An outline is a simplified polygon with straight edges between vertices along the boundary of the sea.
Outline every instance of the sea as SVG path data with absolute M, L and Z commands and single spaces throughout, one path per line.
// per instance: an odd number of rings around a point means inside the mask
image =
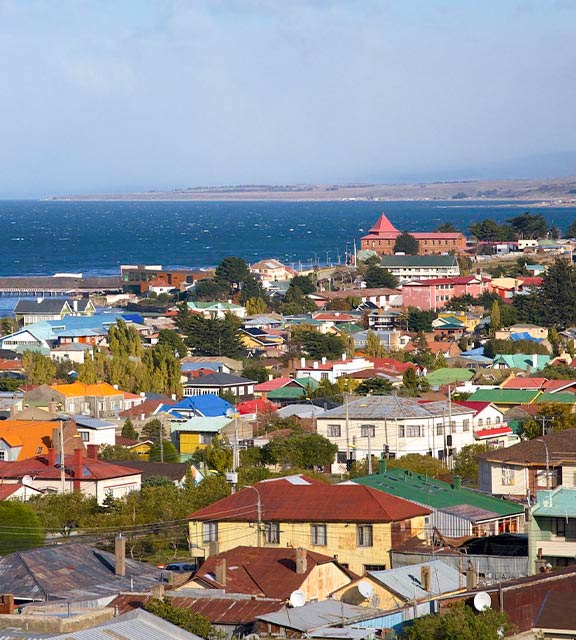
M 555 225 L 564 230 L 576 217 L 576 207 L 537 206 L 532 203 L 481 201 L 359 201 L 291 202 L 76 201 L 0 200 L 0 276 L 49 275 L 60 272 L 105 275 L 119 274 L 119 264 L 158 264 L 167 267 L 207 268 L 216 265 L 226 256 L 238 255 L 250 263 L 263 258 L 274 257 L 295 268 L 344 263 L 346 254 L 350 254 L 383 211 L 398 229 L 413 231 L 434 230 L 440 223 L 449 222 L 465 233 L 470 224 L 488 217 L 501 222 L 526 211 L 543 214 L 550 225 Z

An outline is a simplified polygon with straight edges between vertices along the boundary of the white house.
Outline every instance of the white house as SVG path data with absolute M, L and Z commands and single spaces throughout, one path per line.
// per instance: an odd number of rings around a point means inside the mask
M 316 419 L 317 432 L 338 446 L 338 463 L 345 463 L 347 455 L 360 460 L 367 457 L 369 450 L 372 455 L 379 456 L 383 453 L 393 458 L 409 454 L 431 455 L 440 459 L 448 459 L 449 463 L 463 447 L 475 443 L 472 421 L 475 411 L 448 401 L 420 402 L 416 399 L 393 396 L 365 396 L 326 412 Z
M 82 415 L 73 415 L 72 418 L 76 424 L 78 432 L 82 440 L 86 445 L 93 444 L 99 446 L 103 446 L 107 445 L 114 446 L 116 442 L 116 424 L 105 420 Z
M 363 358 L 357 358 L 347 359 L 344 353 L 341 360 L 337 361 L 327 361 L 325 357 L 320 361 L 313 362 L 311 366 L 307 365 L 304 358 L 301 359 L 300 366 L 296 370 L 296 378 L 302 378 L 309 377 L 318 382 L 325 380 L 334 383 L 340 376 L 346 376 L 368 369 L 374 369 L 374 363 Z

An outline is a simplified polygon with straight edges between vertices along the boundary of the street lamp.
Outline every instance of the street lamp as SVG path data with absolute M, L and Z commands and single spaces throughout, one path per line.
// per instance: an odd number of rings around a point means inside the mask
M 535 440 L 540 442 L 544 445 L 545 449 L 546 457 L 546 489 L 549 490 L 550 488 L 550 477 L 549 456 L 549 452 L 548 447 L 546 443 L 543 439 L 537 439 Z
M 371 439 L 375 434 L 375 424 L 362 424 L 361 427 L 361 437 L 367 437 L 368 443 L 368 475 L 372 475 L 372 462 L 371 443 Z
M 261 548 L 261 535 L 262 513 L 262 506 L 261 495 L 259 491 L 255 486 L 250 485 L 244 488 L 251 489 L 255 491 L 257 495 L 257 546 Z

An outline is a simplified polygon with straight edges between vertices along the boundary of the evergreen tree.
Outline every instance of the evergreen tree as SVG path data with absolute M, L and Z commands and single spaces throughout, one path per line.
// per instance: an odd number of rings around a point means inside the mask
M 175 331 L 167 329 L 160 329 L 158 339 L 158 344 L 161 345 L 166 344 L 171 348 L 175 356 L 183 359 L 188 353 L 187 348 L 181 336 Z
M 559 256 L 543 275 L 542 285 L 537 295 L 544 314 L 543 318 L 547 325 L 562 330 L 576 322 L 576 306 L 574 302 L 576 298 L 576 267 Z
M 231 256 L 226 258 L 220 263 L 216 269 L 216 279 L 227 284 L 231 290 L 237 290 L 241 288 L 242 283 L 246 282 L 252 275 L 249 270 L 248 266 L 244 260 L 238 257 Z
M 146 603 L 144 608 L 149 612 L 185 630 L 186 631 L 206 640 L 225 640 L 225 635 L 210 623 L 209 619 L 201 613 L 196 613 L 187 608 L 177 607 L 172 603 L 172 599 L 168 597 L 161 599 L 153 598 Z
M 22 360 L 22 365 L 26 375 L 26 380 L 28 384 L 39 385 L 52 383 L 56 372 L 56 366 L 50 358 L 37 352 L 25 351 Z
M 375 377 L 363 380 L 356 389 L 356 393 L 360 395 L 373 395 L 384 396 L 391 395 L 393 390 L 392 384 L 388 379 Z
M 0 521 L 3 533 L 0 548 L 0 555 L 4 555 L 14 552 L 42 546 L 44 543 L 44 534 L 43 529 L 37 516 L 29 505 L 17 501 L 5 500 L 0 503 Z
M 500 304 L 495 300 L 492 305 L 490 316 L 490 331 L 491 335 L 495 335 L 496 331 L 502 328 L 501 327 Z
M 163 435 L 163 428 L 161 420 L 157 418 L 154 418 L 143 425 L 141 432 L 143 437 L 152 441 L 157 442 Z
M 133 424 L 133 423 L 129 416 L 125 421 L 121 433 L 122 437 L 132 440 L 138 440 L 138 434 Z
M 403 253 L 407 255 L 418 255 L 419 251 L 419 242 L 414 236 L 410 235 L 408 231 L 404 231 L 397 236 L 394 246 L 394 253 Z
M 370 357 L 380 358 L 385 356 L 385 350 L 379 338 L 374 331 L 368 330 L 366 337 L 366 342 L 364 350 L 365 354 Z
M 245 303 L 246 311 L 248 315 L 254 315 L 266 313 L 267 308 L 266 300 L 262 297 L 249 297 Z
M 399 285 L 398 278 L 388 269 L 375 266 L 371 266 L 366 270 L 365 278 L 366 288 L 387 288 L 396 289 Z
M 162 461 L 166 463 L 171 463 L 180 462 L 180 456 L 174 444 L 169 440 L 162 440 L 162 442 L 158 441 L 154 443 L 150 449 L 149 456 L 149 460 L 152 462 L 158 462 Z

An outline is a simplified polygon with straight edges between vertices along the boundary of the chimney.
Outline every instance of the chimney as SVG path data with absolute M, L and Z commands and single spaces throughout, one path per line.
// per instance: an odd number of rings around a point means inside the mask
M 538 358 L 537 354 L 533 354 L 532 357 L 532 368 L 535 370 L 537 370 L 538 364 Z
M 305 357 L 301 357 L 300 360 L 300 368 L 305 368 L 306 366 L 306 361 Z
M 383 457 L 379 460 L 378 474 L 385 474 L 387 471 L 387 459 Z
M 14 615 L 15 611 L 14 598 L 13 594 L 0 594 L 0 615 Z
M 225 558 L 220 558 L 216 560 L 215 571 L 215 578 L 217 582 L 221 584 L 225 587 L 226 585 L 226 562 Z
M 269 373 L 268 376 L 268 381 L 272 381 L 274 378 L 273 374 L 271 373 Z
M 314 361 L 313 363 L 313 367 L 314 369 L 318 369 L 319 365 L 318 361 Z
M 98 457 L 98 453 L 99 445 L 93 444 L 88 444 L 87 447 L 87 458 L 92 459 L 97 459 Z
M 78 312 L 78 300 L 73 300 L 73 310 L 74 312 Z
M 163 584 L 155 584 L 152 588 L 152 594 L 153 598 L 158 599 L 162 599 L 164 598 L 165 588 Z
M 51 400 L 48 404 L 48 409 L 50 416 L 55 417 L 57 413 L 57 405 L 55 401 Z
M 48 450 L 48 466 L 51 467 L 55 467 L 56 463 L 56 451 L 54 447 L 50 447 Z
M 73 484 L 73 488 L 74 492 L 80 492 L 81 485 L 80 480 L 82 476 L 83 458 L 83 452 L 81 448 L 77 448 L 79 449 L 74 449 L 73 458 L 73 463 L 72 467 L 74 478 Z
M 347 357 L 346 358 L 346 353 L 342 353 L 341 358 L 342 361 L 346 361 Z
M 118 576 L 124 577 L 126 568 L 125 564 L 126 560 L 125 554 L 126 548 L 126 539 L 121 535 L 123 534 L 118 534 L 115 538 L 115 565 L 114 567 L 115 575 Z
M 324 365 L 327 363 L 327 359 L 326 356 L 322 356 L 321 361 L 322 365 Z
M 42 303 L 44 298 L 42 297 L 38 297 L 37 299 L 37 303 L 39 304 Z
M 299 546 L 296 550 L 296 574 L 305 574 L 307 570 L 307 550 Z
M 477 574 L 473 566 L 471 561 L 469 561 L 467 569 L 465 573 L 466 575 L 466 590 L 472 590 L 477 588 Z
M 431 570 L 430 566 L 421 566 L 421 585 L 423 590 L 427 592 L 431 591 L 430 590 L 431 578 Z

